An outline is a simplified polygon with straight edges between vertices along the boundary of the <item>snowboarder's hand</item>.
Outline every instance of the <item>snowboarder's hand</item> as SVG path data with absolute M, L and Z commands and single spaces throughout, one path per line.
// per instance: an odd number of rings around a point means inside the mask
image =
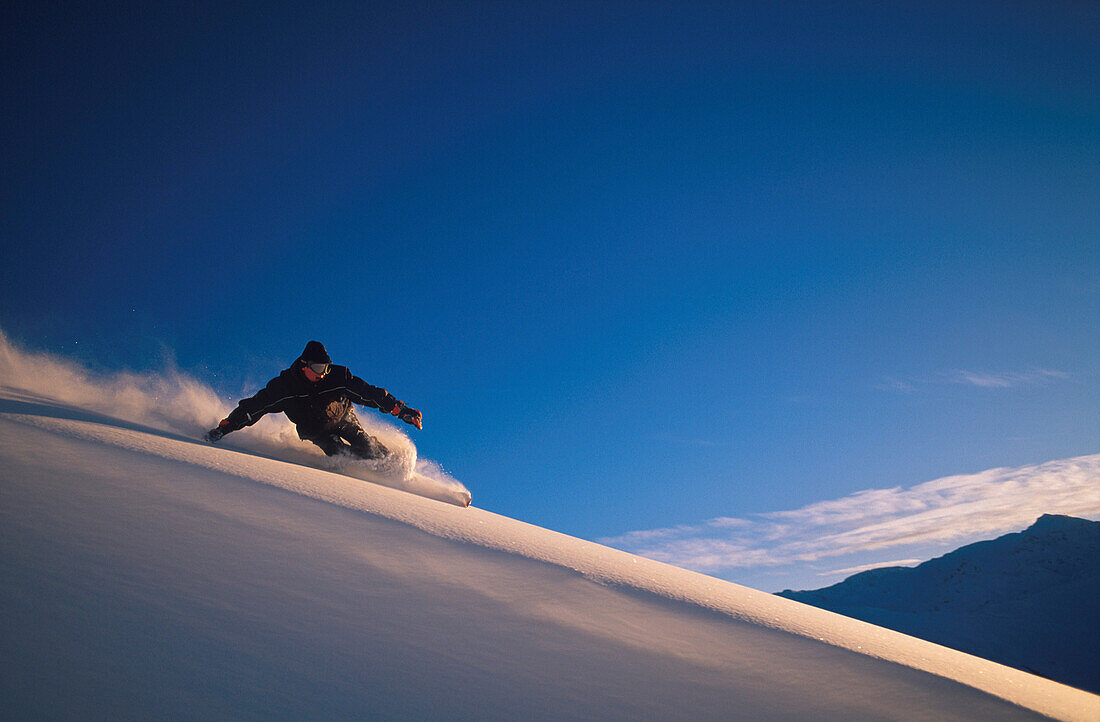
M 404 407 L 401 413 L 399 414 L 399 418 L 403 421 L 414 426 L 419 429 L 422 429 L 422 415 L 420 411 L 409 407 Z
M 211 443 L 216 443 L 230 431 L 228 418 L 222 420 L 219 424 L 219 426 L 207 431 L 204 435 L 204 439 Z
M 422 415 L 420 411 L 404 405 L 403 402 L 398 401 L 394 406 L 390 413 L 398 417 L 403 421 L 422 430 Z

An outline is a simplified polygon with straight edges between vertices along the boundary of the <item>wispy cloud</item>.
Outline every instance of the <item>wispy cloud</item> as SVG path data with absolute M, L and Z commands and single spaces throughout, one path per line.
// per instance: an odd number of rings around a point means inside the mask
M 1054 381 L 1067 380 L 1069 375 L 1061 371 L 1046 369 L 1038 369 L 1021 373 L 993 373 L 958 370 L 952 372 L 949 377 L 953 383 L 966 384 L 986 388 L 1009 388 L 1026 385 L 1040 385 L 1049 383 Z
M 1013 468 L 997 468 L 974 474 L 945 477 L 908 488 L 872 489 L 794 509 L 741 518 L 719 517 L 693 525 L 633 532 L 600 541 L 648 557 L 708 573 L 783 565 L 801 564 L 892 549 L 896 551 L 921 546 L 964 543 L 1023 529 L 1045 513 L 1100 517 L 1100 454 Z
M 939 385 L 964 385 L 987 389 L 1009 389 L 1027 386 L 1041 386 L 1072 379 L 1071 375 L 1063 371 L 1052 369 L 1032 369 L 1025 371 L 993 371 L 957 369 L 928 376 L 903 376 L 889 375 L 880 377 L 875 385 L 881 390 L 909 392 L 924 387 Z
M 818 573 L 818 576 L 846 576 L 870 570 L 891 567 L 908 567 L 918 565 L 924 560 L 918 559 L 902 559 L 861 565 L 849 568 L 832 570 Z
M 880 390 L 906 392 L 915 390 L 919 383 L 916 379 L 906 378 L 894 376 L 881 376 L 874 385 Z

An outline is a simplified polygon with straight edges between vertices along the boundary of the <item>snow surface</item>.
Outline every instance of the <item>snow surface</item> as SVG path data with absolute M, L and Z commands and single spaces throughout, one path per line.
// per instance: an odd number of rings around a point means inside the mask
M 616 718 L 1013 719 L 1040 713 L 1064 719 L 1100 719 L 1100 697 L 805 605 L 474 509 L 462 508 L 311 467 L 220 447 L 10 390 L 0 396 L 0 666 L 0 701 L 10 717 L 235 717 Z

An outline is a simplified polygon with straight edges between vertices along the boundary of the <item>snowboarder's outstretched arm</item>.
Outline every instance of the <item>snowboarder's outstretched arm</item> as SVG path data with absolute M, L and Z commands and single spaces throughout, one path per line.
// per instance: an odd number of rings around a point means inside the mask
M 353 401 L 359 404 L 380 409 L 382 412 L 391 414 L 412 425 L 422 430 L 422 416 L 421 412 L 406 405 L 382 388 L 374 386 L 353 375 L 348 371 L 345 381 L 345 385 Z
M 251 397 L 241 400 L 235 409 L 213 429 L 209 430 L 204 436 L 207 441 L 216 442 L 229 433 L 254 424 L 263 416 L 269 412 L 279 410 L 279 405 L 289 394 L 287 390 L 285 381 L 281 375 L 273 379 L 262 389 Z

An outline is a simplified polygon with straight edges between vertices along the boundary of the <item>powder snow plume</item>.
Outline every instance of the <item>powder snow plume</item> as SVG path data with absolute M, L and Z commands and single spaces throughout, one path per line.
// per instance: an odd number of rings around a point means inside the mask
M 213 389 L 169 364 L 161 372 L 95 372 L 76 361 L 54 354 L 26 349 L 15 343 L 0 329 L 0 386 L 29 402 L 66 405 L 147 428 L 196 439 L 229 413 L 238 400 L 220 397 Z M 436 463 L 418 458 L 416 447 L 405 433 L 371 412 L 357 413 L 364 429 L 393 452 L 386 464 L 326 458 L 316 446 L 299 438 L 293 424 L 281 414 L 269 414 L 254 425 L 228 436 L 220 445 L 282 460 L 345 473 L 435 498 L 447 498 L 468 493 L 465 486 L 445 473 Z

